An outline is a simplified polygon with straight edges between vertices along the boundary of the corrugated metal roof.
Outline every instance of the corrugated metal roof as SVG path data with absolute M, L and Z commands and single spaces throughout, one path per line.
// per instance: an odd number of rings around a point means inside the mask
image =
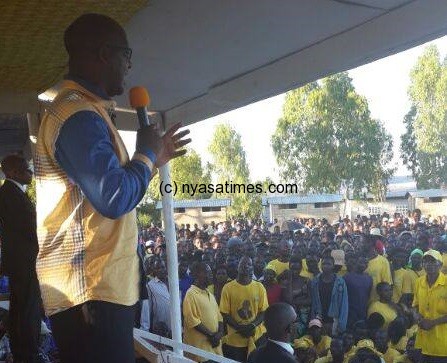
M 190 208 L 211 207 L 225 207 L 231 205 L 231 199 L 199 199 L 197 200 L 174 200 L 173 207 L 176 208 Z M 163 204 L 159 201 L 156 205 L 156 209 L 161 209 Z
M 447 189 L 429 189 L 425 190 L 422 190 L 414 191 L 407 193 L 411 196 L 415 198 L 421 198 L 440 197 L 447 197 Z
M 343 200 L 343 196 L 340 194 L 312 194 L 308 195 L 290 195 L 278 196 L 262 197 L 262 205 L 273 204 L 277 205 L 280 204 L 303 204 L 324 203 L 328 203 L 332 202 L 333 203 L 340 202 Z

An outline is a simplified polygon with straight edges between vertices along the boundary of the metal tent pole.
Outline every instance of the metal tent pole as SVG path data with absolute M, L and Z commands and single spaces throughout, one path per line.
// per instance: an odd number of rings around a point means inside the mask
M 180 298 L 179 288 L 178 267 L 177 244 L 173 208 L 173 198 L 172 193 L 163 193 L 162 198 L 162 208 L 166 241 L 167 255 L 169 292 L 171 298 L 170 303 L 170 310 L 172 339 L 180 343 L 182 342 L 182 338 Z M 160 179 L 163 183 L 163 185 L 170 184 L 172 185 L 171 180 L 169 163 L 159 169 L 160 175 Z M 174 346 L 174 352 L 183 356 L 183 350 L 178 346 Z

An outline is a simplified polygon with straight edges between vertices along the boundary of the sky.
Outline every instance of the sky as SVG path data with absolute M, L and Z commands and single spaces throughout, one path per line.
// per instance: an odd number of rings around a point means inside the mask
M 418 58 L 429 44 L 435 44 L 444 58 L 447 54 L 447 35 L 436 40 L 348 71 L 356 91 L 367 98 L 372 117 L 381 120 L 389 133 L 393 136 L 394 148 L 394 154 L 393 165 L 397 167 L 396 175 L 409 175 L 410 173 L 401 162 L 399 150 L 400 142 L 400 137 L 404 132 L 403 118 L 410 108 L 410 103 L 407 92 L 410 81 L 409 75 Z M 281 117 L 285 94 L 277 96 L 216 116 L 188 126 L 192 140 L 191 147 L 200 154 L 203 164 L 211 159 L 207 150 L 212 138 L 216 125 L 223 123 L 229 123 L 241 136 L 249 167 L 251 180 L 255 181 L 270 177 L 275 181 L 279 181 L 277 164 L 270 143 L 271 137 L 275 130 L 278 119 Z M 124 140 L 131 155 L 134 150 L 135 138 L 134 133 L 124 132 Z

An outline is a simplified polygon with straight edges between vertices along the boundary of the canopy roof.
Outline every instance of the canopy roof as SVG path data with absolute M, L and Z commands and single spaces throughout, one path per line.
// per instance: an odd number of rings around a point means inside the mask
M 168 124 L 181 120 L 189 124 L 286 91 L 327 75 L 361 65 L 436 38 L 447 33 L 447 1 L 431 0 L 232 0 L 219 1 L 195 0 L 104 0 L 100 2 L 67 0 L 63 1 L 20 0 L 1 3 L 0 8 L 0 78 L 0 113 L 37 112 L 37 95 L 63 76 L 67 61 L 62 38 L 63 31 L 70 22 L 83 12 L 100 12 L 110 15 L 124 24 L 133 50 L 133 66 L 127 81 L 128 86 L 142 85 L 148 88 L 152 96 L 151 110 L 159 112 Z M 137 128 L 136 116 L 124 112 L 118 118 L 119 128 L 130 130 Z M 117 99 L 120 108 L 128 108 L 127 94 Z

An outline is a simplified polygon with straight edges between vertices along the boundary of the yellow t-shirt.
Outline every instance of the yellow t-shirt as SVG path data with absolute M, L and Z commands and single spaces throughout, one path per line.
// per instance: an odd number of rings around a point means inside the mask
M 330 348 L 332 338 L 323 334 L 321 341 L 316 345 L 314 344 L 311 336 L 310 335 L 306 335 L 298 339 L 295 339 L 293 343 L 293 347 L 299 346 L 299 343 L 302 341 L 311 342 L 311 348 L 314 348 L 319 358 L 320 357 L 324 357 L 328 352 Z
M 332 363 L 333 360 L 332 357 L 331 353 L 329 352 L 326 356 L 319 358 L 316 360 L 315 359 L 315 363 Z
M 395 344 L 394 344 L 390 341 L 389 343 L 389 347 L 396 350 L 401 353 L 405 352 L 409 337 L 406 335 L 405 335 L 401 337 L 401 339 Z
M 425 276 L 417 279 L 415 288 L 413 306 L 417 307 L 419 313 L 424 318 L 432 320 L 447 315 L 447 277 L 441 272 L 434 284 L 430 287 Z M 416 337 L 415 347 L 421 349 L 423 354 L 434 356 L 447 356 L 447 324 L 440 324 L 429 330 L 418 329 Z
M 443 253 L 442 256 L 443 261 L 443 265 L 441 269 L 441 272 L 445 274 L 447 273 L 447 253 Z
M 268 303 L 266 291 L 263 285 L 257 281 L 253 281 L 247 285 L 242 285 L 235 280 L 229 282 L 223 287 L 220 304 L 220 310 L 222 314 L 229 314 L 238 324 L 249 324 L 255 319 L 257 315 L 265 311 L 268 307 Z M 231 326 L 227 325 L 228 333 L 225 339 L 225 343 L 231 346 L 238 347 L 249 347 L 266 332 L 263 322 L 256 327 L 254 336 L 250 338 L 243 337 L 234 330 Z
M 386 352 L 383 354 L 383 358 L 385 362 L 386 363 L 393 363 L 402 356 L 401 355 L 397 350 L 396 350 L 392 348 L 388 348 Z
M 416 281 L 419 277 L 425 276 L 425 270 L 416 271 L 408 268 L 407 273 L 404 277 L 404 279 L 408 280 L 408 282 L 411 286 L 411 293 L 415 294 L 414 293 L 414 292 Z
M 368 311 L 368 317 L 373 313 L 378 313 L 382 315 L 384 319 L 384 324 L 383 329 L 387 329 L 390 322 L 397 318 L 397 314 L 395 310 L 387 304 L 383 303 L 379 301 L 375 301 L 369 306 Z
M 392 299 L 395 303 L 399 302 L 403 294 L 412 293 L 411 279 L 408 277 L 409 271 L 403 268 L 394 271 L 393 278 L 393 295 Z
M 217 332 L 219 323 L 223 321 L 216 301 L 213 295 L 207 289 L 203 290 L 193 284 L 188 290 L 185 296 L 183 303 L 184 333 L 184 342 L 200 349 L 220 355 L 223 355 L 221 344 L 214 348 L 211 345 L 206 336 L 196 330 L 195 327 L 201 323 L 212 332 Z M 199 362 L 206 361 L 207 359 L 195 356 L 191 358 Z
M 378 301 L 379 299 L 376 289 L 377 284 L 381 282 L 386 282 L 392 285 L 392 279 L 390 267 L 388 260 L 384 256 L 378 255 L 372 259 L 368 261 L 368 266 L 365 272 L 371 276 L 373 280 L 373 284 L 370 295 L 369 304 L 375 301 Z
M 419 328 L 417 324 L 415 324 L 412 326 L 408 329 L 407 328 L 406 335 L 409 339 L 415 336 L 416 335 Z
M 289 269 L 289 262 L 282 262 L 278 259 L 276 259 L 269 262 L 266 267 L 268 269 L 274 270 L 275 271 L 277 276 L 281 275 L 283 272 Z
M 313 273 L 308 270 L 307 262 L 306 259 L 302 259 L 302 269 L 300 273 L 300 276 L 307 278 L 310 280 L 312 280 L 315 276 Z M 321 260 L 318 265 L 321 271 Z

